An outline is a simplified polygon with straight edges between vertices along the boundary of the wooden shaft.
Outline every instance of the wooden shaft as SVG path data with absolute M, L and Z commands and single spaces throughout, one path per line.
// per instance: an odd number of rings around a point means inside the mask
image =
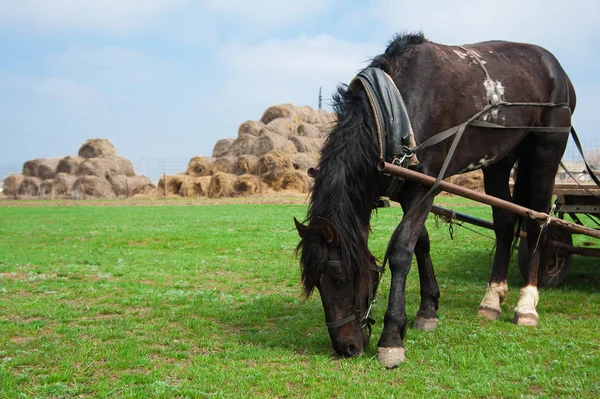
M 600 239 L 600 231 L 583 226 L 550 216 L 547 214 L 540 212 L 491 196 L 444 181 L 439 182 L 439 188 L 444 191 L 509 211 L 521 216 L 536 220 L 541 223 L 545 223 L 565 229 L 574 233 L 583 234 Z M 432 186 L 436 182 L 436 178 L 405 168 L 383 161 L 378 166 L 379 170 L 396 176 L 402 177 L 410 181 L 428 186 Z

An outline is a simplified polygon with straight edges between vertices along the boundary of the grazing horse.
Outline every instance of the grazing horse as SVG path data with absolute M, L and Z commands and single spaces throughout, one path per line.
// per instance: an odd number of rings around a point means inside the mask
M 486 193 L 544 213 L 549 211 L 556 172 L 567 142 L 576 97 L 571 82 L 555 57 L 543 48 L 528 44 L 494 41 L 458 46 L 441 45 L 427 40 L 422 34 L 404 34 L 394 38 L 383 54 L 376 56 L 365 70 L 385 72 L 401 96 L 413 143 L 399 147 L 394 142 L 387 147 L 404 148 L 406 156 L 414 155 L 410 168 L 428 175 L 443 178 L 477 169 L 483 169 Z M 379 281 L 381 269 L 368 247 L 371 214 L 377 201 L 383 194 L 402 205 L 404 216 L 392 235 L 385 256 L 391 272 L 391 284 L 383 331 L 378 343 L 378 359 L 386 367 L 393 368 L 405 359 L 403 342 L 407 326 L 405 299 L 406 278 L 415 253 L 419 271 L 421 299 L 415 322 L 416 328 L 429 329 L 437 327 L 439 291 L 431 262 L 429 237 L 424 225 L 437 191 L 407 180 L 400 190 L 392 177 L 379 171 L 378 164 L 382 159 L 392 162 L 383 149 L 388 132 L 382 137 L 380 125 L 398 120 L 375 111 L 373 96 L 362 81 L 355 79 L 347 86 L 340 87 L 334 99 L 337 120 L 323 146 L 306 219 L 303 223 L 295 221 L 301 239 L 296 251 L 300 252 L 301 277 L 305 294 L 309 296 L 316 286 L 319 291 L 332 344 L 338 354 L 348 357 L 359 355 L 368 346 L 371 325 L 370 308 Z M 517 217 L 505 210 L 493 208 L 493 216 L 497 246 L 491 274 L 478 314 L 491 319 L 497 318 L 508 292 L 507 270 Z M 537 325 L 539 251 L 534 251 L 541 228 L 536 221 L 528 220 L 524 222 L 527 231 L 529 271 L 520 292 L 514 320 L 517 324 Z M 518 161 L 514 194 L 509 191 L 509 174 Z M 429 139 L 462 124 L 457 134 Z M 500 130 L 498 125 L 513 127 Z

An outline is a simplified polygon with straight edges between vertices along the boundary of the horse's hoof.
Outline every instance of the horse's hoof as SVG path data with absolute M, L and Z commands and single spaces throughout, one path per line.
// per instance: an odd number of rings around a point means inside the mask
M 405 361 L 405 347 L 390 347 L 392 348 L 384 347 L 378 347 L 377 358 L 380 364 L 381 364 L 388 369 L 392 369 L 396 367 L 401 363 Z
M 433 330 L 438 327 L 439 319 L 435 318 L 427 318 L 419 317 L 417 316 L 414 323 L 413 328 L 418 329 L 424 331 L 429 331 Z
M 496 309 L 489 307 L 487 307 L 483 306 L 479 308 L 478 315 L 479 316 L 486 319 L 491 320 L 497 320 L 500 316 L 501 312 L 500 309 Z
M 538 319 L 538 315 L 537 314 L 527 313 L 521 313 L 515 312 L 513 323 L 523 326 L 537 326 Z

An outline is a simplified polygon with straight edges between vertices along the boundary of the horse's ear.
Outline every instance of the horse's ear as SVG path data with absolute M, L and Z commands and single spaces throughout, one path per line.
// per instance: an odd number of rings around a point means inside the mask
M 335 230 L 328 220 L 322 217 L 318 217 L 317 223 L 320 229 L 321 233 L 327 242 L 328 244 L 332 244 L 337 245 L 338 243 L 338 238 Z
M 300 222 L 294 217 L 295 226 L 298 232 L 298 233 L 301 238 L 304 238 L 305 233 L 308 228 L 308 227 Z

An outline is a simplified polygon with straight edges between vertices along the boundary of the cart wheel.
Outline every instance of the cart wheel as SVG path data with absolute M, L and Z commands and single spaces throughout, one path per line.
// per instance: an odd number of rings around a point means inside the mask
M 540 265 L 538 273 L 538 286 L 543 287 L 554 288 L 560 286 L 565 280 L 568 275 L 572 260 L 572 254 L 562 249 L 554 248 L 548 243 L 541 242 L 541 246 Z M 518 254 L 519 260 L 519 268 L 523 279 L 525 280 L 528 267 L 527 239 L 520 239 Z M 572 235 L 568 231 L 558 228 L 554 228 L 550 226 L 547 236 L 550 240 L 572 245 Z

